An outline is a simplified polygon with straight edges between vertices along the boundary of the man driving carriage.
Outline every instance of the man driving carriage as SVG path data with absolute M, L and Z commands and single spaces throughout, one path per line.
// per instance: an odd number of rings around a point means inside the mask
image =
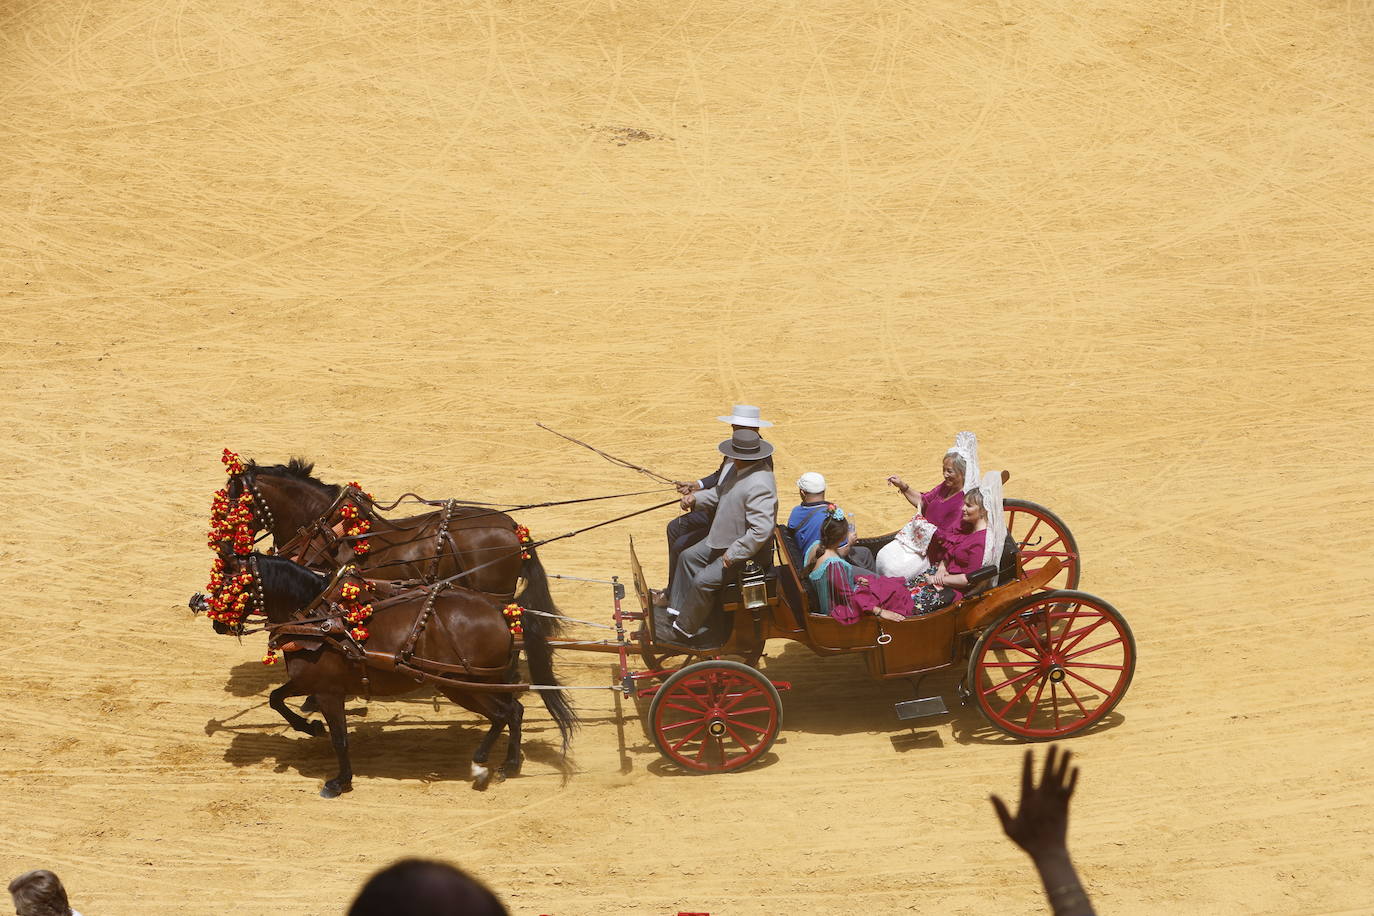
M 698 506 L 670 521 L 667 526 L 669 585 L 670 590 L 675 576 L 678 556 L 686 549 L 699 542 L 705 537 L 712 524 L 712 510 Z M 683 496 L 704 490 L 715 489 L 729 478 L 734 470 L 734 461 L 726 455 L 713 473 L 695 481 L 675 481 L 674 485 Z M 732 432 L 748 428 L 756 431 L 773 426 L 772 422 L 761 419 L 761 410 L 756 405 L 733 405 L 730 415 L 717 417 L 718 421 L 732 424 Z
M 691 642 L 707 633 L 706 621 L 715 607 L 715 599 L 732 567 L 742 564 L 769 546 L 776 519 L 778 492 L 769 457 L 774 446 L 761 439 L 755 428 L 737 428 L 730 439 L 720 443 L 719 452 L 734 463 L 731 472 L 713 488 L 690 492 L 682 497 L 683 509 L 714 510 L 706 538 L 679 554 L 668 594 L 658 598 L 666 601 L 668 615 L 674 618 L 673 629 L 677 637 Z

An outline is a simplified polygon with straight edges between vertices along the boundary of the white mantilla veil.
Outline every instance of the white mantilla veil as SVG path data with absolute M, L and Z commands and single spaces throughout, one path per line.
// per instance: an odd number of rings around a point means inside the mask
M 1006 521 L 1003 507 L 1002 476 L 1000 471 L 988 471 L 981 479 L 979 485 L 984 507 L 987 513 L 987 532 L 982 566 L 999 565 L 1001 559 L 1007 532 Z
M 962 457 L 965 463 L 964 482 L 963 491 L 967 492 L 979 485 L 980 475 L 977 437 L 972 431 L 961 431 L 956 436 L 954 445 L 947 451 L 946 455 L 958 455 Z

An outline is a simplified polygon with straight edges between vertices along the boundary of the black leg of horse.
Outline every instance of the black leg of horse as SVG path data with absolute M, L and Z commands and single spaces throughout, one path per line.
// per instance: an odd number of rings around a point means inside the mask
M 522 742 L 523 705 L 513 695 L 509 697 L 510 713 L 507 755 L 498 772 L 498 779 L 505 779 L 519 774 L 523 765 Z
M 488 787 L 491 777 L 491 771 L 486 765 L 489 759 L 490 751 L 496 740 L 504 729 L 506 724 L 504 720 L 498 717 L 492 720 L 492 724 L 480 742 L 473 756 L 472 763 L 472 772 L 475 789 L 483 790 Z
M 326 782 L 320 793 L 321 797 L 333 798 L 351 790 L 352 769 L 348 751 L 347 729 L 344 704 L 345 697 L 341 694 L 317 694 L 316 698 L 325 717 L 339 767 L 338 775 Z
M 491 749 L 496 739 L 505 727 L 509 718 L 504 712 L 497 696 L 487 694 L 467 693 L 455 690 L 441 689 L 443 693 L 456 703 L 489 719 L 492 724 L 481 740 L 472 758 L 471 770 L 474 789 L 484 790 L 488 787 L 491 777 L 491 771 L 486 765 Z
M 303 714 L 319 711 L 320 707 L 314 695 L 309 695 L 301 705 L 300 710 Z
M 292 681 L 288 680 L 285 684 L 273 690 L 269 695 L 269 705 L 282 716 L 293 729 L 315 736 L 319 736 L 325 734 L 325 724 L 318 721 L 311 721 L 297 714 L 286 705 L 285 701 L 287 697 L 300 695 L 294 690 Z

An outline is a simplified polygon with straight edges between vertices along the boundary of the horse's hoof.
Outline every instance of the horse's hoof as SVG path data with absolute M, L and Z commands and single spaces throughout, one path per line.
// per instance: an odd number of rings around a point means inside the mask
M 505 779 L 519 775 L 522 769 L 522 764 L 518 762 L 513 764 L 505 764 L 500 767 L 497 774 L 498 780 L 504 781 Z
M 473 788 L 477 790 L 485 790 L 489 785 L 491 778 L 491 772 L 488 767 L 474 763 L 472 766 Z
M 328 731 L 327 725 L 323 722 L 318 720 L 309 721 L 309 726 L 308 733 L 317 737 L 325 736 Z
M 301 713 L 306 714 L 319 711 L 319 705 L 313 695 L 307 697 L 300 707 Z
M 336 779 L 331 779 L 325 783 L 320 792 L 321 798 L 335 798 L 344 793 L 352 790 L 351 782 L 346 784 L 342 784 Z

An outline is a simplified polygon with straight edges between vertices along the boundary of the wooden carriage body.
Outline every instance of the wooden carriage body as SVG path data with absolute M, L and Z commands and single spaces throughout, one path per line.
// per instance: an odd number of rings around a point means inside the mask
M 866 616 L 848 626 L 819 611 L 814 593 L 806 580 L 797 547 L 784 526 L 774 529 L 772 566 L 767 580 L 768 598 L 766 608 L 746 608 L 737 582 L 728 582 L 722 594 L 722 609 L 727 635 L 723 643 L 707 648 L 694 648 L 663 639 L 664 626 L 654 626 L 654 612 L 647 583 L 631 538 L 630 549 L 632 573 L 645 624 L 637 635 L 651 659 L 666 654 L 703 657 L 738 656 L 755 665 L 770 638 L 798 641 L 819 656 L 862 653 L 870 675 L 880 678 L 908 678 L 959 664 L 981 628 L 1002 611 L 1050 581 L 1061 567 L 1054 559 L 1027 578 L 1016 578 L 973 595 L 931 614 L 897 622 Z
M 627 635 L 648 669 L 626 675 L 651 702 L 646 721 L 649 734 L 663 755 L 689 771 L 722 772 L 749 766 L 765 753 L 781 727 L 781 691 L 791 685 L 772 681 L 757 668 L 770 639 L 798 641 L 819 656 L 861 653 L 869 674 L 878 679 L 910 678 L 918 697 L 896 705 L 901 719 L 946 713 L 943 697 L 919 697 L 921 676 L 965 664 L 967 673 L 959 684 L 960 699 L 977 707 L 996 730 L 1026 740 L 1050 740 L 1077 734 L 1102 722 L 1124 695 L 1135 670 L 1135 644 L 1124 618 L 1104 600 L 1076 590 L 1079 555 L 1059 520 L 1053 539 L 1010 535 L 1000 569 L 979 571 L 984 579 L 960 601 L 927 615 L 894 622 L 867 615 L 849 626 L 822 612 L 803 572 L 801 555 L 786 528 L 775 527 L 765 600 L 748 607 L 738 582 L 727 582 L 705 647 L 675 642 L 665 610 L 653 607 L 650 589 L 631 540 L 631 569 L 640 611 L 623 616 L 641 621 L 638 630 Z

